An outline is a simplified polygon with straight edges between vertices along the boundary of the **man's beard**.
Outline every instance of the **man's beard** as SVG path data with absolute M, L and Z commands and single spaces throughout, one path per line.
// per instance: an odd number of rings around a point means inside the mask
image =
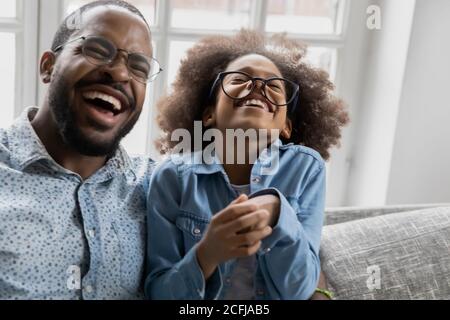
M 140 112 L 135 113 L 124 126 L 120 128 L 115 136 L 108 141 L 96 141 L 91 138 L 85 136 L 77 125 L 74 109 L 70 104 L 69 99 L 69 88 L 64 77 L 56 75 L 49 88 L 48 99 L 49 107 L 58 128 L 61 137 L 64 143 L 75 150 L 82 155 L 96 157 L 103 156 L 110 157 L 114 155 L 119 146 L 120 142 L 133 128 L 139 118 Z M 98 131 L 103 131 L 104 128 L 97 124 L 91 122 L 90 125 L 95 128 L 97 126 Z M 110 81 L 98 81 L 97 83 L 107 84 L 112 86 Z M 135 108 L 134 101 L 130 101 L 132 112 Z

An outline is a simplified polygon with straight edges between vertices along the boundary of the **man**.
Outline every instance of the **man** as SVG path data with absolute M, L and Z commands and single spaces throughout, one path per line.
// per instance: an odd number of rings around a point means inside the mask
M 70 29 L 68 21 L 77 21 L 73 15 L 67 17 L 55 35 L 51 50 L 41 55 L 40 74 L 43 82 L 49 85 L 46 97 L 40 108 L 28 108 L 9 130 L 0 130 L 0 275 L 0 299 L 143 299 L 142 289 L 145 248 L 145 221 L 147 188 L 153 165 L 150 159 L 130 158 L 120 145 L 121 139 L 131 130 L 138 119 L 144 103 L 146 86 L 161 70 L 152 56 L 151 35 L 148 25 L 141 13 L 130 4 L 117 0 L 109 0 L 89 3 L 78 10 L 79 26 Z
M 6 131 L 0 131 L 0 178 L 2 182 L 0 198 L 0 299 L 131 299 L 142 298 L 141 288 L 144 254 L 146 188 L 152 166 L 152 160 L 130 159 L 119 145 L 120 140 L 133 128 L 142 110 L 147 84 L 160 70 L 152 58 L 151 34 L 147 23 L 137 9 L 121 0 L 90 3 L 77 11 L 81 18 L 79 27 L 71 29 L 66 26 L 73 16 L 66 19 L 55 36 L 51 51 L 45 52 L 41 58 L 40 71 L 42 81 L 50 86 L 41 108 L 30 108 Z

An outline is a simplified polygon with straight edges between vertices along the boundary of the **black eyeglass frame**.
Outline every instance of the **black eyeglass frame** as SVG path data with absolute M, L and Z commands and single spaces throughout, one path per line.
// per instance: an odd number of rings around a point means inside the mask
M 242 100 L 246 98 L 251 95 L 254 90 L 256 86 L 256 81 L 261 81 L 263 84 L 262 88 L 262 92 L 263 96 L 276 106 L 289 106 L 292 102 L 292 107 L 288 108 L 291 113 L 295 110 L 298 101 L 300 89 L 299 85 L 291 80 L 279 77 L 273 77 L 265 79 L 258 77 L 253 77 L 245 72 L 239 71 L 229 71 L 227 72 L 220 72 L 217 76 L 211 88 L 209 95 L 210 100 L 213 98 L 215 89 L 220 81 L 222 90 L 230 99 L 237 100 Z M 223 83 L 223 78 L 229 74 L 234 74 L 236 73 L 241 74 L 249 78 L 252 82 L 252 87 L 249 92 L 246 96 L 240 98 L 236 98 L 231 96 L 226 92 Z M 292 96 L 286 103 L 282 104 L 278 104 L 273 102 L 266 96 L 265 89 L 267 82 L 272 80 L 282 80 L 287 82 L 293 85 L 294 89 Z
M 129 70 L 128 62 L 128 58 L 130 55 L 137 54 L 142 56 L 148 59 L 156 62 L 159 68 L 157 72 L 148 77 L 145 82 L 136 79 L 136 76 L 133 77 L 133 72 L 129 71 L 132 75 L 131 77 L 137 81 L 145 84 L 154 81 L 156 78 L 163 70 L 158 60 L 152 57 L 145 55 L 141 53 L 133 52 L 129 52 L 124 49 L 118 48 L 109 40 L 103 37 L 99 36 L 81 36 L 68 41 L 67 42 L 56 47 L 53 51 L 55 53 L 62 49 L 69 44 L 81 40 L 86 40 L 89 38 L 99 38 L 103 39 L 107 41 L 112 45 L 116 52 L 113 58 L 104 63 L 98 64 L 93 63 L 86 57 L 83 48 L 82 50 L 83 54 L 88 62 L 94 65 L 98 66 L 102 66 L 107 65 L 113 62 L 117 58 L 117 54 L 121 51 L 127 53 L 127 67 Z

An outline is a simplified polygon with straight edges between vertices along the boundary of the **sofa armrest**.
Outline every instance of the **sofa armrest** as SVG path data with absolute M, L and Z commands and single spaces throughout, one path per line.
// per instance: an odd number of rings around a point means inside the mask
M 345 222 L 379 216 L 388 214 L 411 211 L 422 209 L 438 207 L 443 207 L 450 206 L 450 204 L 444 204 L 432 204 L 410 205 L 396 205 L 373 207 L 350 207 L 330 208 L 326 208 L 324 225 L 331 225 Z

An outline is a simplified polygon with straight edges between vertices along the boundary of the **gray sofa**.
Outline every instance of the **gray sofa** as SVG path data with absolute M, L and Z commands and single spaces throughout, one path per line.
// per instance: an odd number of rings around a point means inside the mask
M 327 277 L 329 287 L 335 294 L 335 299 L 382 299 L 450 299 L 450 203 L 418 206 L 390 206 L 374 208 L 348 208 L 328 209 L 325 218 L 325 224 L 322 235 L 321 256 L 322 269 Z

